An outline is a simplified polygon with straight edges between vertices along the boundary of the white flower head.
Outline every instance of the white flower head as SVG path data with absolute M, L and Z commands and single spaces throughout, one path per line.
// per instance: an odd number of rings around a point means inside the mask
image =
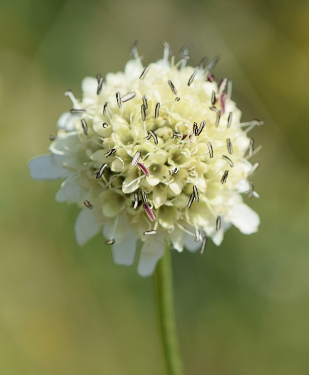
M 77 219 L 75 227 L 77 241 L 81 246 L 102 230 L 108 244 L 112 246 L 114 261 L 119 264 L 130 265 L 134 262 L 137 240 L 143 243 L 137 272 L 144 276 L 151 275 L 158 261 L 162 256 L 167 243 L 177 250 L 204 251 L 209 236 L 217 246 L 221 243 L 225 230 L 233 224 L 245 235 L 258 231 L 259 216 L 243 202 L 241 193 L 258 196 L 248 179 L 258 167 L 258 162 L 253 165 L 247 159 L 254 154 L 253 141 L 247 134 L 252 127 L 261 123 L 258 119 L 245 123 L 240 122 L 241 113 L 231 98 L 231 84 L 225 77 L 217 84 L 211 71 L 218 58 L 214 58 L 207 66 L 204 58 L 197 68 L 186 66 L 187 54 L 184 49 L 178 64 L 173 56 L 169 62 L 169 46 L 165 44 L 164 59 L 144 67 L 134 46 L 134 58 L 126 64 L 124 72 L 106 74 L 105 79 L 98 74 L 96 78 L 88 77 L 82 81 L 82 100 L 77 100 L 71 91 L 65 92 L 73 104 L 72 109 L 59 118 L 57 137 L 51 137 L 50 154 L 33 159 L 28 163 L 33 179 L 65 179 L 56 196 L 57 201 L 78 204 L 82 209 Z

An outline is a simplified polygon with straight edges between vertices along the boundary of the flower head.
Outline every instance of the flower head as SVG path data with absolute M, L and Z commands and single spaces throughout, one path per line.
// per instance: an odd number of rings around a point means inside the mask
M 134 48 L 135 57 L 126 64 L 124 72 L 106 75 L 105 79 L 99 75 L 95 78 L 87 77 L 82 82 L 83 99 L 77 100 L 71 91 L 65 92 L 72 102 L 72 109 L 59 118 L 57 137 L 51 137 L 50 154 L 41 156 L 28 162 L 34 179 L 65 179 L 56 196 L 57 201 L 77 204 L 82 209 L 77 219 L 75 227 L 77 241 L 81 246 L 103 229 L 107 244 L 112 245 L 115 263 L 129 265 L 133 263 L 138 239 L 143 242 L 138 271 L 142 276 L 150 275 L 163 254 L 166 243 L 170 243 L 175 250 L 182 251 L 185 246 L 189 251 L 204 250 L 209 236 L 217 246 L 222 242 L 224 231 L 232 224 L 246 234 L 256 232 L 259 224 L 259 216 L 245 204 L 240 193 L 247 193 L 257 196 L 249 179 L 259 164 L 252 165 L 247 159 L 254 153 L 253 140 L 248 137 L 248 129 L 261 122 L 255 120 L 245 123 L 240 122 L 241 113 L 231 98 L 231 85 L 225 77 L 218 84 L 210 71 L 216 61 L 216 57 L 207 66 L 204 58 L 197 68 L 186 66 L 187 55 L 183 54 L 177 64 L 173 56 L 169 62 L 169 47 L 165 43 L 164 58 L 145 67 Z

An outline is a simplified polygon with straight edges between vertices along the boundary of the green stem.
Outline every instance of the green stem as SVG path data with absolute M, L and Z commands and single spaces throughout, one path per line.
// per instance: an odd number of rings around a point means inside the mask
M 172 274 L 171 253 L 170 249 L 166 249 L 163 257 L 159 262 L 156 268 L 155 275 L 155 283 L 157 307 L 161 336 L 168 375 L 182 375 L 184 374 L 182 361 L 180 355 L 177 335 L 174 306 L 173 295 L 173 283 Z

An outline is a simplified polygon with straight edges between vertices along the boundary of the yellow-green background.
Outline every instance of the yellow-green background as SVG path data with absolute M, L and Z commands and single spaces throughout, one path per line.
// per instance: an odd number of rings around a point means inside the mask
M 235 229 L 229 230 L 221 247 L 210 244 L 205 254 L 173 254 L 177 317 L 183 358 L 188 375 L 307 375 L 309 370 L 309 234 L 308 146 L 309 128 L 309 1 L 201 1 L 125 0 L 109 2 L 90 0 L 0 0 L 0 151 L 0 221 L 0 375 L 152 375 L 165 374 L 153 307 L 152 279 L 138 277 L 135 268 L 113 265 L 110 250 L 98 236 L 83 248 L 76 246 L 73 228 L 78 209 L 53 201 L 60 182 L 37 182 L 30 179 L 26 164 L 30 158 L 47 151 L 49 134 L 55 133 L 55 124 L 60 114 L 70 108 L 70 102 L 62 93 L 71 88 L 79 97 L 81 79 L 85 76 L 122 70 L 128 57 L 129 47 L 135 39 L 139 40 L 139 50 L 146 64 L 159 58 L 162 54 L 161 39 L 167 39 L 177 52 L 185 42 L 194 42 L 190 61 L 194 65 L 205 55 L 221 53 L 222 59 L 215 71 L 216 77 L 228 76 L 233 82 L 233 97 L 243 112 L 243 119 L 262 118 L 266 124 L 250 133 L 264 149 L 253 159 L 261 162 L 261 168 L 253 180 L 261 199 L 247 202 L 261 215 L 260 233 L 249 236 L 242 235 Z

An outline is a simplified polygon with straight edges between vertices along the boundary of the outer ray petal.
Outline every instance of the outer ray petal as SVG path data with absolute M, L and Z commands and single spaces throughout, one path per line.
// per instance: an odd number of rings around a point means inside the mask
M 59 155 L 49 154 L 51 155 L 43 155 L 33 159 L 29 160 L 28 166 L 30 170 L 31 176 L 33 179 L 42 180 L 52 180 L 63 179 L 69 177 L 72 173 L 67 169 L 63 167 L 64 157 Z
M 76 239 L 79 245 L 82 246 L 97 234 L 98 234 L 101 228 L 100 224 L 98 222 L 95 217 L 93 210 L 87 209 L 83 209 L 80 213 L 76 221 L 75 226 L 75 231 Z
M 164 239 L 163 235 L 157 235 L 149 237 L 145 242 L 142 249 L 140 259 L 138 266 L 138 271 L 139 275 L 146 277 L 146 276 L 150 276 L 153 272 L 159 259 L 163 256 L 165 250 Z
M 55 199 L 59 202 L 66 202 L 71 203 L 75 202 L 78 203 L 82 200 L 84 192 L 80 185 L 76 182 L 76 178 L 68 178 L 68 179 L 64 181 L 61 185 L 61 189 L 57 192 Z
M 238 204 L 234 206 L 233 206 L 231 215 L 230 220 L 232 224 L 236 227 L 244 234 L 249 234 L 257 232 L 260 221 L 258 214 L 245 204 Z

